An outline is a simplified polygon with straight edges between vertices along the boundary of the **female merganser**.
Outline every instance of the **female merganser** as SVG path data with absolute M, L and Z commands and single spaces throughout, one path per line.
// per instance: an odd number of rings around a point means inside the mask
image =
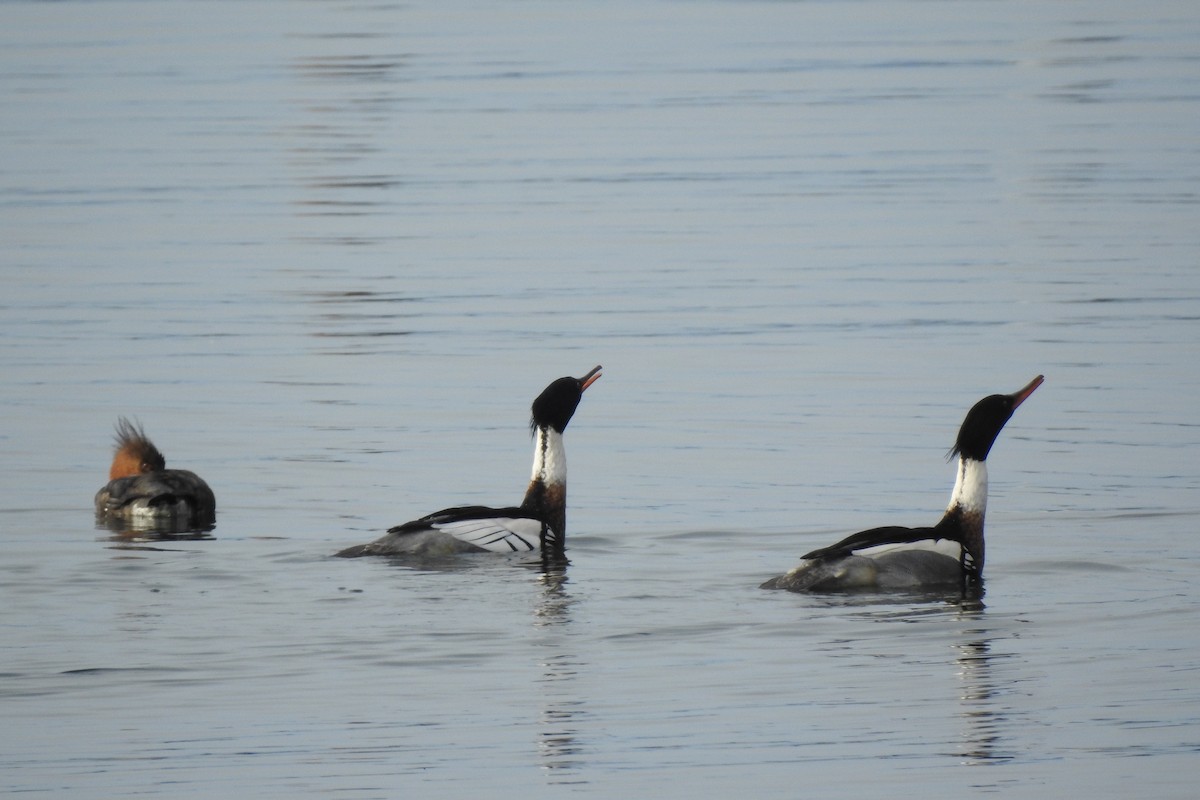
M 889 590 L 913 590 L 953 586 L 969 589 L 980 587 L 985 553 L 983 530 L 987 495 L 986 457 L 1003 427 L 1020 404 L 1045 380 L 1041 374 L 1014 394 L 989 396 L 976 403 L 967 414 L 950 455 L 959 457 L 955 487 L 943 518 L 933 527 L 913 528 L 890 526 L 861 531 L 835 544 L 803 555 L 803 563 L 789 572 L 763 583 L 761 588 L 808 592 L 824 592 L 862 589 Z
M 520 507 L 496 508 L 473 506 L 448 508 L 389 529 L 386 535 L 373 542 L 348 548 L 335 554 L 341 557 L 355 557 L 367 555 L 408 555 L 431 556 L 473 552 L 539 552 L 545 557 L 563 559 L 565 550 L 566 488 L 566 462 L 562 436 L 586 389 L 600 377 L 601 366 L 597 366 L 581 378 L 563 377 L 551 383 L 533 402 L 531 427 L 536 439 L 531 481 Z
M 164 457 L 139 427 L 122 416 L 116 426 L 116 448 L 109 475 L 110 481 L 95 496 L 96 516 L 105 522 L 124 521 L 152 525 L 165 524 L 177 529 L 212 525 L 215 520 L 215 497 L 209 486 L 197 474 L 184 470 L 166 469 Z

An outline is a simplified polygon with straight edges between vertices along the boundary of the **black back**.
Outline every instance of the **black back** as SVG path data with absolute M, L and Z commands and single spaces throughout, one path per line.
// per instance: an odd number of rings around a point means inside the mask
M 928 527 L 913 528 L 897 526 L 884 526 L 863 531 L 849 536 L 835 544 L 809 552 L 801 557 L 805 560 L 814 560 L 840 558 L 851 555 L 857 550 L 883 545 L 912 543 L 929 540 L 947 539 L 958 540 L 951 532 Z

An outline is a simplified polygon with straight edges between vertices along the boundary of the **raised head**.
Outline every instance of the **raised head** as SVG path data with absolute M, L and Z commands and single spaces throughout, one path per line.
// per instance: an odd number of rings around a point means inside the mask
M 600 377 L 602 367 L 598 365 L 581 378 L 565 377 L 553 381 L 532 403 L 531 429 L 550 427 L 560 434 L 564 432 L 578 405 L 585 390 Z
M 976 403 L 967 414 L 960 428 L 955 445 L 950 454 L 978 461 L 984 461 L 999 434 L 1016 409 L 1044 382 L 1043 375 L 1038 375 L 1031 382 L 1021 389 L 1011 394 L 988 396 Z
M 165 458 L 146 436 L 141 428 L 122 416 L 116 424 L 115 451 L 109 475 L 110 480 L 158 471 L 165 469 Z

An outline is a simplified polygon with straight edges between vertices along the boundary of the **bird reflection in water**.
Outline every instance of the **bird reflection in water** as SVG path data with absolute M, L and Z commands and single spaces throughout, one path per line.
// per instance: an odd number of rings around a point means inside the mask
M 578 778 L 578 771 L 583 765 L 583 748 L 578 739 L 580 721 L 587 713 L 578 691 L 577 681 L 580 670 L 585 666 L 568 646 L 572 608 L 577 601 L 567 590 L 566 563 L 546 567 L 539 578 L 542 589 L 534 614 L 534 625 L 543 635 L 540 644 L 545 653 L 540 662 L 542 673 L 536 680 L 543 704 L 538 719 L 538 747 L 544 772 L 550 783 L 560 785 L 587 782 Z
M 957 652 L 958 678 L 960 685 L 959 698 L 964 723 L 961 750 L 964 765 L 985 765 L 1011 761 L 1014 756 L 1005 752 L 1003 731 L 1012 725 L 1011 710 L 1002 705 L 999 698 L 1008 693 L 994 674 L 994 662 L 999 658 L 1009 657 L 993 653 L 992 645 L 998 638 L 998 632 L 991 629 L 987 623 L 984 604 L 978 600 L 963 603 L 957 618 L 969 625 L 962 630 L 962 640 L 954 645 Z

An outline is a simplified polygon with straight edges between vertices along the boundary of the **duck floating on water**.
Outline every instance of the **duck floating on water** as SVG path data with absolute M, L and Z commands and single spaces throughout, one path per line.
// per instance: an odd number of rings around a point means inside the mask
M 932 527 L 887 526 L 861 531 L 830 546 L 806 553 L 798 567 L 761 585 L 763 589 L 784 589 L 796 592 L 829 592 L 863 590 L 910 591 L 956 587 L 967 589 L 981 586 L 985 556 L 984 521 L 987 498 L 987 457 L 994 442 L 1013 413 L 1045 380 L 1040 374 L 1023 388 L 1011 394 L 987 396 L 975 404 L 966 415 L 950 455 L 958 455 L 956 480 L 948 506 L 941 520 Z
M 116 446 L 107 484 L 96 493 L 94 502 L 97 517 L 106 523 L 128 523 L 136 527 L 168 527 L 174 530 L 211 526 L 215 520 L 216 498 L 205 481 L 191 471 L 166 468 L 165 458 L 140 427 L 121 416 L 116 425 Z
M 565 377 L 555 380 L 533 401 L 531 425 L 535 440 L 532 475 L 521 506 L 501 508 L 470 506 L 448 508 L 389 529 L 386 535 L 372 542 L 347 548 L 335 554 L 341 557 L 383 555 L 435 556 L 477 552 L 509 553 L 520 552 L 539 553 L 546 559 L 565 559 L 567 469 L 563 435 L 586 389 L 600 377 L 602 366 L 596 366 L 581 378 Z

